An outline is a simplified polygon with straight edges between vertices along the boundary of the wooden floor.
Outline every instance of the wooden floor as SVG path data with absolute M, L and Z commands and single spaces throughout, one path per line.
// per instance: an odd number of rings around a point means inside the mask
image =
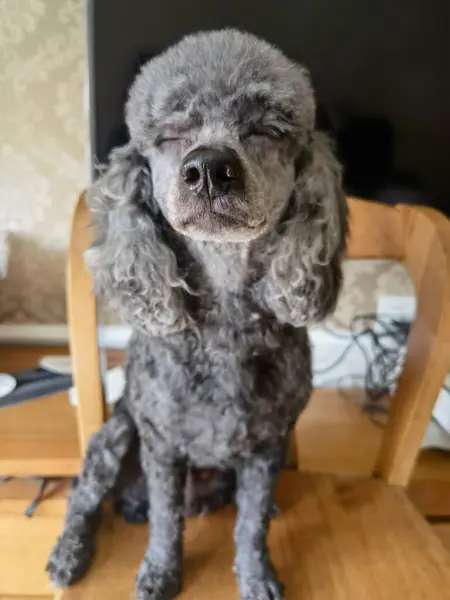
M 64 511 L 67 487 L 59 485 L 51 489 L 31 520 L 24 517 L 24 511 L 35 495 L 38 486 L 36 482 L 13 480 L 7 483 L 0 483 L 0 600 L 15 600 L 53 598 L 44 570 L 45 561 L 51 546 L 61 528 Z M 382 432 L 360 408 L 361 397 L 357 393 L 347 397 L 330 390 L 317 390 L 309 406 L 300 420 L 297 430 L 297 441 L 300 470 L 347 475 L 368 475 L 372 467 Z M 74 408 L 69 405 L 66 394 L 58 394 L 50 398 L 0 411 L 0 474 L 10 474 L 11 459 L 19 457 L 22 466 L 17 474 L 25 476 L 33 472 L 33 464 L 46 464 L 45 475 L 51 475 L 59 469 L 62 460 L 68 475 L 76 473 L 79 467 L 79 452 Z M 439 520 L 433 527 L 450 550 L 450 456 L 443 453 L 428 451 L 421 453 L 409 491 L 410 497 L 423 514 Z M 8 372 L 36 366 L 39 358 L 45 354 L 67 353 L 67 349 L 43 348 L 0 348 L 0 372 Z M 108 358 L 115 365 L 121 356 L 116 353 Z

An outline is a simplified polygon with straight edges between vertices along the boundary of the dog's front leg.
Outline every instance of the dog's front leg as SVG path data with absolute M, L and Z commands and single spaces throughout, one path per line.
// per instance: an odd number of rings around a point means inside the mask
M 150 543 L 137 578 L 136 591 L 137 600 L 170 600 L 178 594 L 181 588 L 182 580 L 182 548 L 184 524 L 184 492 L 187 466 L 185 461 L 173 456 L 170 451 L 151 449 L 142 444 L 142 461 L 145 469 L 149 494 L 150 510 L 149 514 L 150 530 Z
M 267 547 L 267 533 L 273 505 L 272 494 L 275 483 L 283 462 L 284 448 L 268 454 L 254 456 L 245 462 L 238 473 L 237 503 L 238 513 L 235 531 L 236 553 L 235 569 L 238 577 L 241 600 L 282 600 L 283 596 L 282 586 L 279 582 L 271 562 Z
M 89 442 L 81 474 L 69 497 L 67 514 L 65 520 L 63 532 L 53 549 L 47 565 L 47 570 L 54 585 L 58 587 L 65 587 L 80 579 L 89 566 L 94 551 L 95 533 L 102 500 L 113 487 L 116 482 L 123 459 L 136 435 L 136 428 L 130 416 L 119 407 L 98 432 L 93 435 Z

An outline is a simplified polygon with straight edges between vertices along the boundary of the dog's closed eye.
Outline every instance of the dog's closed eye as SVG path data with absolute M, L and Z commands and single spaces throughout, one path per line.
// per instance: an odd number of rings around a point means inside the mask
M 180 136 L 172 135 L 174 136 L 161 136 L 155 139 L 155 146 L 159 148 L 174 143 L 183 141 L 184 138 Z
M 250 124 L 245 130 L 241 132 L 240 137 L 241 140 L 245 140 L 251 138 L 265 138 L 271 140 L 280 140 L 284 137 L 285 133 L 284 131 L 278 128 L 274 127 L 268 127 L 263 125 L 257 124 Z

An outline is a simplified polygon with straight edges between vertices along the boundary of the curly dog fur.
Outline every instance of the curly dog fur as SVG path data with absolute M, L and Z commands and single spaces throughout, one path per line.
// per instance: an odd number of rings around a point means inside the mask
M 136 581 L 138 600 L 170 600 L 180 591 L 185 484 L 190 468 L 214 468 L 236 474 L 236 568 L 241 600 L 279 600 L 284 596 L 266 547 L 272 492 L 285 455 L 288 436 L 311 394 L 311 363 L 306 325 L 323 319 L 334 308 L 341 283 L 341 261 L 345 244 L 347 213 L 341 186 L 341 170 L 324 135 L 315 130 L 315 102 L 307 71 L 262 40 L 234 29 L 191 35 L 145 65 L 132 86 L 125 113 L 131 142 L 113 151 L 109 162 L 87 198 L 94 217 L 96 237 L 87 257 L 97 292 L 105 296 L 134 330 L 127 357 L 125 396 L 112 417 L 90 442 L 82 473 L 71 495 L 63 533 L 50 558 L 48 569 L 55 585 L 66 586 L 84 574 L 93 553 L 95 526 L 101 500 L 117 484 L 125 457 L 138 436 L 148 498 L 151 538 Z M 200 167 L 185 168 L 187 158 L 206 150 L 233 156 L 221 177 L 219 193 Z M 197 192 L 204 183 L 209 192 Z

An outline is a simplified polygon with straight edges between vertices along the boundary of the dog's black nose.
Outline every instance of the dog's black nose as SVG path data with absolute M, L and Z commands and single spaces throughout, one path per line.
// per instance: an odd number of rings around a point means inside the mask
M 181 169 L 181 175 L 182 179 L 189 190 L 197 195 L 207 194 L 212 198 L 234 191 L 241 189 L 243 185 L 243 171 L 242 166 L 236 154 L 232 149 L 224 147 L 218 148 L 206 147 L 202 146 L 191 151 L 184 159 Z

